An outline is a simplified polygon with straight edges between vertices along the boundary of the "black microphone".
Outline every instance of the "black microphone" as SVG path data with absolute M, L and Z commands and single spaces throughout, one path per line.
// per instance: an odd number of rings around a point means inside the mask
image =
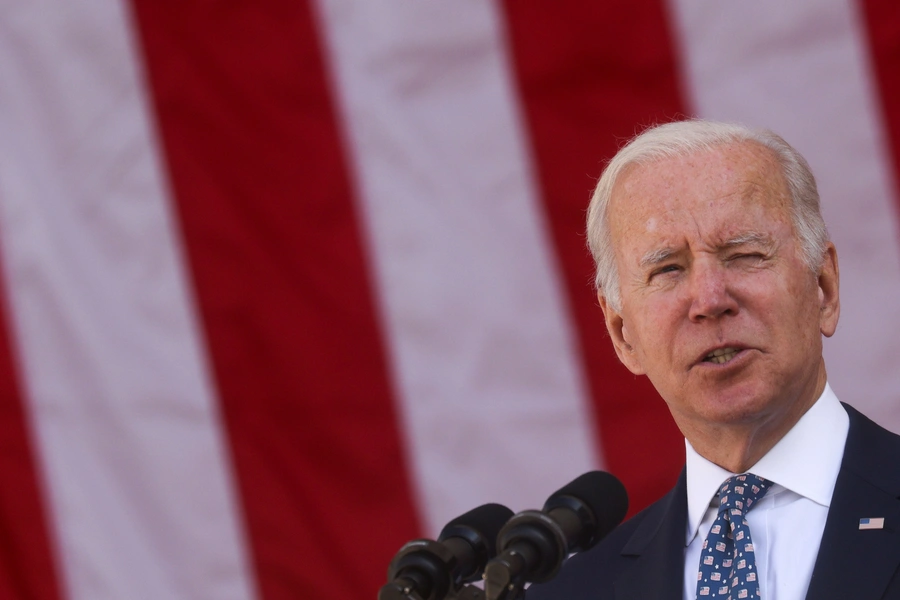
M 611 531 L 623 520 L 628 508 L 627 493 L 623 485 L 614 475 L 601 471 L 591 471 L 580 476 L 550 496 L 541 511 L 528 510 L 517 514 L 505 524 L 499 533 L 497 543 L 499 554 L 487 564 L 484 575 L 486 600 L 514 600 L 527 582 L 545 582 L 554 577 L 569 554 L 590 549 Z
M 388 570 L 388 583 L 379 590 L 378 600 L 442 600 L 452 593 L 455 598 L 461 593 L 463 584 L 480 578 L 488 560 L 496 555 L 496 539 L 501 527 L 514 515 L 510 509 L 500 504 L 484 504 L 450 521 L 441 531 L 437 541 L 425 539 L 414 540 L 404 545 L 391 561 Z

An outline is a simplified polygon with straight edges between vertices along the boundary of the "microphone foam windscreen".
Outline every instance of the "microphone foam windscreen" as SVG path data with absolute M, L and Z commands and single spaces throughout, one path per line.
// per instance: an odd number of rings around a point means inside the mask
M 606 535 L 623 520 L 628 509 L 628 499 L 627 492 L 624 486 L 615 476 L 603 471 L 590 471 L 578 477 L 557 491 L 548 498 L 543 510 L 547 512 L 555 508 L 572 506 L 572 500 L 583 503 L 592 514 L 596 523 L 596 528 L 595 542 Z
M 495 546 L 497 537 L 502 527 L 514 514 L 508 507 L 499 504 L 489 503 L 475 508 L 449 522 L 442 530 L 438 538 L 439 541 L 443 541 L 450 537 L 458 537 L 471 538 L 473 532 L 479 534 L 487 548 L 488 555 L 493 556 L 496 552 Z

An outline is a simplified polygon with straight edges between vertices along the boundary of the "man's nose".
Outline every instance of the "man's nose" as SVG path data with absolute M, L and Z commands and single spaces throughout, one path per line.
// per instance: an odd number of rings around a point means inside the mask
M 727 270 L 725 266 L 713 261 L 694 261 L 689 278 L 691 298 L 691 303 L 689 316 L 691 320 L 697 322 L 707 319 L 713 319 L 725 316 L 737 314 L 739 306 L 730 289 Z

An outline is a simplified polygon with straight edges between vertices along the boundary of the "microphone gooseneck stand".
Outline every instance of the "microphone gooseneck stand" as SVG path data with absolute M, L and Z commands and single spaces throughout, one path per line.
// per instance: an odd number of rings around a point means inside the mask
M 424 539 L 413 541 L 405 545 L 392 561 L 389 571 L 389 582 L 379 590 L 378 600 L 485 600 L 484 591 L 477 587 L 455 579 L 448 574 L 457 562 L 452 552 L 442 543 Z
M 379 590 L 378 600 L 484 600 L 484 591 L 469 583 L 480 579 L 486 564 L 496 553 L 496 542 L 500 529 L 513 515 L 511 510 L 499 504 L 487 504 L 476 508 L 448 523 L 441 532 L 437 541 L 426 539 L 414 540 L 404 545 L 391 561 L 388 570 L 388 583 Z
M 571 515 L 556 510 L 547 512 L 528 510 L 516 514 L 500 532 L 497 547 L 505 550 L 487 564 L 484 575 L 486 600 L 519 600 L 524 598 L 524 585 L 530 581 L 546 581 L 555 576 L 567 556 L 569 546 L 564 531 L 558 521 L 571 521 Z
M 588 550 L 620 523 L 627 512 L 628 501 L 625 489 L 621 482 L 611 474 L 600 471 L 592 471 L 577 478 L 550 496 L 541 511 L 527 510 L 514 515 L 500 530 L 497 540 L 498 555 L 487 563 L 484 572 L 486 600 L 522 600 L 526 584 L 547 582 L 555 576 L 570 553 Z
M 527 583 L 543 583 L 555 577 L 570 553 L 588 550 L 620 523 L 627 512 L 627 494 L 621 482 L 609 473 L 593 471 L 580 476 L 550 496 L 541 511 L 527 510 L 514 515 L 507 507 L 496 504 L 483 505 L 451 521 L 442 531 L 437 541 L 426 539 L 413 540 L 402 547 L 391 562 L 388 571 L 388 583 L 379 590 L 378 600 L 524 600 Z M 484 580 L 484 590 L 471 583 L 480 578 Z

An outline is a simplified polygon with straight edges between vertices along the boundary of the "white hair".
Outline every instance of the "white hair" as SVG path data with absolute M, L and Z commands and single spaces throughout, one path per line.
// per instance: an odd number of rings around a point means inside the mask
M 687 155 L 720 145 L 747 142 L 760 144 L 772 152 L 783 173 L 791 197 L 793 227 L 800 244 L 804 260 L 813 272 L 817 273 L 822 264 L 829 237 L 820 209 L 819 196 L 815 180 L 807 161 L 791 146 L 778 135 L 768 130 L 755 130 L 739 125 L 699 120 L 689 120 L 668 123 L 649 128 L 634 138 L 617 152 L 605 168 L 594 191 L 588 208 L 587 227 L 588 244 L 596 266 L 595 286 L 614 310 L 621 310 L 621 299 L 618 274 L 608 221 L 608 207 L 612 191 L 620 175 L 630 166 L 648 164 L 662 159 Z

